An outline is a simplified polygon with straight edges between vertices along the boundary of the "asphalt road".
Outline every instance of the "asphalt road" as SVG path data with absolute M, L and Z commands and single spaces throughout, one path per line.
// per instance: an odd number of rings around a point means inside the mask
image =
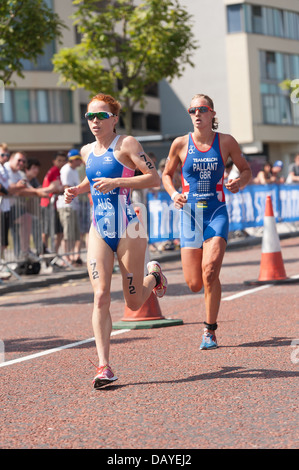
M 167 293 L 159 302 L 163 317 L 184 320 L 182 325 L 148 329 L 129 329 L 113 330 L 111 341 L 111 363 L 120 380 L 95 392 L 92 387 L 94 369 L 89 360 L 97 362 L 91 322 L 93 296 L 88 279 L 73 279 L 46 287 L 38 287 L 20 292 L 2 294 L 0 301 L 2 360 L 0 367 L 1 386 L 0 433 L 0 449 L 106 449 L 103 462 L 144 468 L 139 461 L 107 461 L 123 457 L 116 452 L 125 449 L 133 456 L 137 449 L 146 449 L 152 455 L 161 450 L 169 457 L 179 449 L 186 460 L 189 450 L 219 449 L 298 449 L 298 378 L 299 372 L 298 283 L 276 285 L 248 286 L 243 283 L 258 277 L 261 253 L 260 246 L 226 252 L 221 275 L 223 294 L 218 323 L 217 337 L 220 348 L 212 351 L 199 351 L 204 319 L 204 293 L 192 294 L 184 283 L 179 259 L 162 263 L 170 284 Z M 287 276 L 299 276 L 299 237 L 280 241 Z M 113 274 L 111 314 L 114 322 L 121 320 L 124 313 L 120 274 Z M 156 461 L 151 466 L 164 464 L 182 466 L 183 461 Z

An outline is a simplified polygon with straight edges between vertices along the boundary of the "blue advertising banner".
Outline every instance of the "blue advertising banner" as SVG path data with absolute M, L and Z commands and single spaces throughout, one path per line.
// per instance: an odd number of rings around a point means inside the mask
M 271 196 L 274 214 L 277 222 L 293 222 L 299 220 L 299 185 L 249 185 L 237 194 L 233 194 L 225 189 L 225 194 L 230 226 L 230 231 L 242 230 L 251 227 L 263 226 L 263 222 L 265 209 L 265 202 L 267 195 Z M 180 234 L 180 211 L 175 208 L 173 202 L 170 197 L 166 192 L 160 192 L 155 194 L 148 193 L 148 216 L 147 221 L 148 227 L 149 243 L 179 238 Z

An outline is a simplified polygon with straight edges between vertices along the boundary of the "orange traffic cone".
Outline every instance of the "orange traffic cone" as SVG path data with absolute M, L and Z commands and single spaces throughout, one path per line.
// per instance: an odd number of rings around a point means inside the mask
M 276 228 L 276 224 L 273 209 L 271 196 L 267 196 L 266 199 L 264 221 L 264 231 L 262 241 L 262 250 L 259 276 L 257 281 L 245 281 L 245 284 L 253 285 L 273 283 L 274 284 L 289 282 L 299 282 L 299 279 L 295 278 L 287 278 L 285 270 L 280 245 L 279 237 Z
M 153 292 L 152 292 L 150 296 L 141 307 L 137 311 L 133 311 L 125 305 L 125 310 L 124 314 L 123 321 L 137 321 L 156 320 L 165 319 L 162 315 L 159 303 L 157 298 Z
M 135 311 L 131 310 L 126 304 L 125 309 L 124 316 L 120 322 L 113 323 L 113 329 L 136 329 L 155 328 L 182 324 L 184 322 L 179 319 L 166 319 L 162 314 L 158 300 L 155 294 L 152 292 L 149 297 L 139 309 Z M 145 256 L 145 274 L 147 263 L 150 261 L 149 250 L 147 245 Z M 139 207 L 135 207 L 134 209 L 141 223 L 142 223 L 142 219 L 141 212 Z

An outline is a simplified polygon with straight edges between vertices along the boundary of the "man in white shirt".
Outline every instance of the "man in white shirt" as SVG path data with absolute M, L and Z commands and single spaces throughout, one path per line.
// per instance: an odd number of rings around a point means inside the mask
M 80 238 L 79 215 L 79 202 L 76 197 L 69 205 L 64 202 L 64 195 L 59 195 L 57 202 L 57 208 L 59 215 L 60 221 L 63 227 L 64 250 L 66 254 L 64 259 L 69 263 L 76 265 L 82 264 L 82 261 L 80 257 Z M 75 186 L 80 185 L 80 178 L 77 169 L 82 163 L 82 159 L 80 153 L 77 149 L 71 149 L 68 153 L 68 162 L 61 168 L 60 173 L 61 181 L 64 189 Z
M 5 258 L 4 257 L 4 253 L 5 249 L 8 245 L 9 216 L 10 207 L 8 195 L 9 188 L 8 175 L 7 171 L 4 166 L 4 164 L 8 159 L 10 155 L 7 145 L 4 143 L 0 145 L 0 216 L 1 226 L 0 239 L 1 259 Z
M 287 183 L 290 184 L 295 183 L 299 183 L 299 153 L 297 153 L 294 159 L 294 161 L 289 167 L 289 173 L 287 179 Z
M 26 209 L 23 203 L 25 202 L 18 196 L 36 196 L 38 197 L 47 196 L 47 192 L 42 188 L 34 188 L 28 184 L 25 178 L 24 170 L 26 163 L 26 156 L 24 152 L 15 152 L 10 157 L 4 164 L 5 171 L 8 176 L 9 194 L 13 194 L 16 196 L 9 198 L 10 211 L 9 220 L 13 240 L 15 257 L 23 260 L 32 257 L 29 247 L 30 233 L 31 226 L 28 221 L 28 217 L 26 217 Z

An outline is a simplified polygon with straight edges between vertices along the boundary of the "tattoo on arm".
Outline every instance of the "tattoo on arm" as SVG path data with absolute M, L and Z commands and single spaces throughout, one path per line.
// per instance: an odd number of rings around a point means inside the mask
M 139 154 L 140 158 L 142 158 L 143 159 L 149 169 L 153 169 L 154 168 L 153 164 L 149 161 L 147 159 L 145 154 L 141 153 Z
M 132 273 L 128 273 L 127 278 L 129 281 L 129 293 L 131 294 L 135 294 L 136 292 L 135 286 L 133 284 L 133 275 Z

